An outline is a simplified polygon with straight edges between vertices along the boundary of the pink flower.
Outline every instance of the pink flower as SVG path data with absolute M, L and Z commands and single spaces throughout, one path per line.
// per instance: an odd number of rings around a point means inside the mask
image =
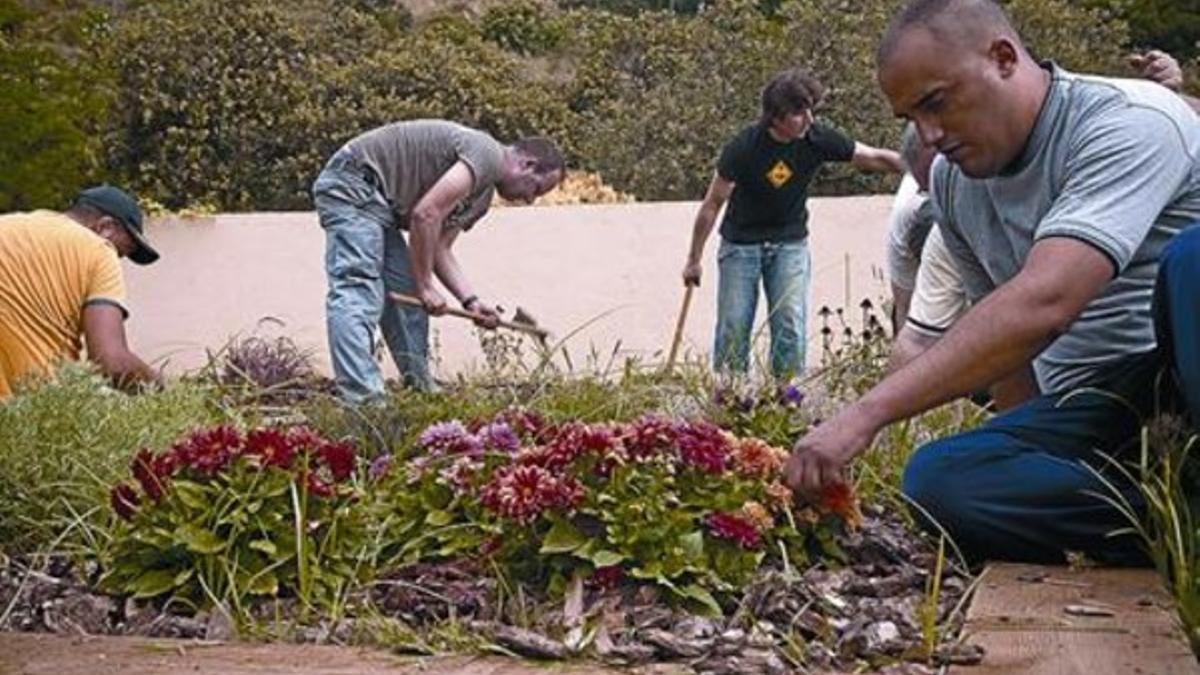
M 417 444 L 429 454 L 446 456 L 462 454 L 474 457 L 481 455 L 483 451 L 483 445 L 479 438 L 469 432 L 465 426 L 458 420 L 439 423 L 429 426 L 420 436 Z
M 703 421 L 687 423 L 679 425 L 677 441 L 681 460 L 683 464 L 709 474 L 719 474 L 725 472 L 729 450 L 729 440 L 720 429 L 714 425 Z
M 138 505 L 140 504 L 140 498 L 132 486 L 126 483 L 120 483 L 112 488 L 110 495 L 110 500 L 111 506 L 118 516 L 127 521 L 132 520 L 136 514 Z
M 523 438 L 533 441 L 541 442 L 543 433 L 548 428 L 542 416 L 523 407 L 511 407 L 499 413 L 495 418 L 493 422 L 505 423 L 514 433 Z
M 483 466 L 482 462 L 466 456 L 462 456 L 454 460 L 452 464 L 439 472 L 439 478 L 446 484 L 454 488 L 460 494 L 469 489 Z
M 711 514 L 705 519 L 705 523 L 713 535 L 719 538 L 733 541 L 743 548 L 748 550 L 758 548 L 761 543 L 761 536 L 753 522 L 737 514 L 716 512 Z
M 296 449 L 293 440 L 288 434 L 276 429 L 257 429 L 249 432 L 245 440 L 244 454 L 256 457 L 262 467 L 276 467 L 287 470 L 291 467 L 295 457 Z
M 481 427 L 476 435 L 481 441 L 485 449 L 496 452 L 515 453 L 520 447 L 520 440 L 515 432 L 505 422 L 494 422 Z
M 547 443 L 536 450 L 521 457 L 522 463 L 533 464 L 557 472 L 569 466 L 581 456 L 590 455 L 602 460 L 613 457 L 624 457 L 624 451 L 619 438 L 609 427 L 602 425 L 587 425 L 575 422 L 563 425 L 553 432 L 553 436 Z
M 567 510 L 577 505 L 584 497 L 583 487 L 573 477 L 558 478 L 542 466 L 508 466 L 497 470 L 490 481 L 481 489 L 480 498 L 484 507 L 501 516 L 515 520 L 522 524 L 530 523 L 546 510 Z

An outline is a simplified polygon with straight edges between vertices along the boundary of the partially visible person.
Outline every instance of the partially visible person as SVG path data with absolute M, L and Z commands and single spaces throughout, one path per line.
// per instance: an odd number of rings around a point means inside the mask
M 434 283 L 434 276 L 468 310 L 480 315 L 479 325 L 494 329 L 499 319 L 496 307 L 482 301 L 464 274 L 451 248 L 459 235 L 467 231 L 489 210 L 495 193 L 510 201 L 527 204 L 556 187 L 565 175 L 565 163 L 559 150 L 546 138 L 528 137 L 506 146 L 484 132 L 444 120 L 416 120 L 390 124 L 361 134 L 336 152 L 313 184 L 313 198 L 326 239 L 325 265 L 328 282 L 326 309 L 328 336 L 336 384 L 341 398 L 350 403 L 377 401 L 384 397 L 384 381 L 373 355 L 374 336 L 377 325 L 407 387 L 428 391 L 436 388 L 428 368 L 428 314 L 444 314 L 447 302 Z M 386 292 L 400 292 L 418 297 L 425 307 L 399 307 L 386 300 Z
M 921 263 L 921 254 L 926 240 L 935 224 L 928 196 L 929 167 L 936 153 L 932 148 L 922 143 L 913 125 L 907 124 L 902 135 L 900 154 L 906 170 L 894 197 L 890 214 L 886 245 L 886 259 L 893 300 L 891 318 L 894 335 L 898 335 L 907 318 Z
M 682 275 L 685 286 L 700 285 L 704 246 L 723 205 L 729 200 L 720 228 L 717 324 L 715 333 L 713 363 L 718 372 L 743 373 L 748 370 L 751 339 L 760 283 L 766 294 L 771 341 L 770 370 L 777 379 L 784 380 L 805 370 L 806 320 L 811 264 L 808 246 L 808 188 L 819 168 L 826 162 L 849 162 L 861 170 L 899 173 L 903 169 L 898 153 L 858 143 L 815 117 L 825 89 L 816 78 L 802 69 L 790 69 L 775 76 L 762 91 L 760 121 L 744 128 L 722 150 L 714 176 L 695 219 L 691 241 Z
M 28 379 L 49 375 L 59 363 L 79 359 L 84 345 L 88 358 L 119 387 L 130 388 L 145 383 L 159 383 L 159 375 L 129 349 L 123 324 L 129 314 L 119 257 L 127 257 L 140 266 L 152 263 L 160 257 L 144 236 L 142 211 L 128 194 L 112 186 L 99 186 L 83 190 L 66 212 L 38 211 L 0 215 L 0 401 L 12 395 L 14 386 Z
M 1177 60 L 1170 55 L 1159 50 L 1150 50 L 1144 53 L 1134 54 L 1129 57 L 1129 63 L 1142 78 L 1153 80 L 1179 94 L 1189 105 L 1195 111 L 1200 112 L 1200 100 L 1184 93 L 1184 73 Z

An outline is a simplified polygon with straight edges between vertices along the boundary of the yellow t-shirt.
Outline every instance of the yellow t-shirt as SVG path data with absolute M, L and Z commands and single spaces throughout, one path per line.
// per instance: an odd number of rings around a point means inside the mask
M 78 359 L 82 348 L 83 314 L 85 306 L 95 303 L 107 303 L 119 307 L 125 314 L 125 289 L 117 251 L 110 243 L 65 215 L 48 211 L 0 215 L 0 401 L 11 395 L 13 385 L 26 376 L 49 372 L 59 361 Z

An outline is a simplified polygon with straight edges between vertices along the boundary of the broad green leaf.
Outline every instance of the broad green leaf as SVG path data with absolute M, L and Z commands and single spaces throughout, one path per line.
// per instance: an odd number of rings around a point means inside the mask
M 451 524 L 454 519 L 453 513 L 443 510 L 435 510 L 429 512 L 425 519 L 425 524 L 435 527 L 442 527 Z
M 256 574 L 251 580 L 249 585 L 246 590 L 249 593 L 255 595 L 277 595 L 279 587 L 279 582 L 274 572 L 269 571 Z
M 277 548 L 274 543 L 267 539 L 259 539 L 251 541 L 248 545 L 250 549 L 259 551 L 273 558 L 277 553 Z
M 543 554 L 558 553 L 570 553 L 587 544 L 588 540 L 576 527 L 566 520 L 559 519 L 555 521 L 550 530 L 544 538 L 539 552 Z
M 175 588 L 176 572 L 171 570 L 150 570 L 143 573 L 133 581 L 130 585 L 134 598 L 148 598 L 158 596 Z
M 703 531 L 696 530 L 687 534 L 680 536 L 679 541 L 682 547 L 684 556 L 690 561 L 695 561 L 701 559 L 704 554 Z
M 690 584 L 679 588 L 678 587 L 677 592 L 684 597 L 694 601 L 703 609 L 706 616 L 713 617 L 718 617 L 722 615 L 722 609 L 708 590 L 696 584 Z
M 610 550 L 601 550 L 592 554 L 591 561 L 596 567 L 607 567 L 619 564 L 625 560 L 625 556 Z
M 171 483 L 171 488 L 183 503 L 189 508 L 204 511 L 212 507 L 204 487 L 194 482 L 181 480 L 176 480 Z
M 226 548 L 227 543 L 210 530 L 191 523 L 187 523 L 179 526 L 175 531 L 174 535 L 177 542 L 184 544 L 190 551 L 202 554 L 218 553 Z

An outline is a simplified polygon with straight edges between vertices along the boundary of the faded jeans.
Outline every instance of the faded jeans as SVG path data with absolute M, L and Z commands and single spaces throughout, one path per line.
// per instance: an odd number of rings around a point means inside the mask
M 328 282 L 326 301 L 327 333 L 336 385 L 342 399 L 355 404 L 383 398 L 385 382 L 373 355 L 375 329 L 377 325 L 406 386 L 427 390 L 434 388 L 428 367 L 428 316 L 419 308 L 401 307 L 386 301 L 385 290 L 413 294 L 415 290 L 407 245 L 395 222 L 390 205 L 379 189 L 378 177 L 344 148 L 331 158 L 311 187 L 321 226 L 326 234 L 325 266 Z
M 806 317 L 811 269 L 810 255 L 806 240 L 749 244 L 736 244 L 722 239 L 718 252 L 718 267 L 719 271 L 717 320 L 714 349 L 714 368 L 718 371 L 746 372 L 748 368 L 751 340 L 760 282 L 766 294 L 770 335 L 770 369 L 775 378 L 784 379 L 803 372 L 806 353 Z

